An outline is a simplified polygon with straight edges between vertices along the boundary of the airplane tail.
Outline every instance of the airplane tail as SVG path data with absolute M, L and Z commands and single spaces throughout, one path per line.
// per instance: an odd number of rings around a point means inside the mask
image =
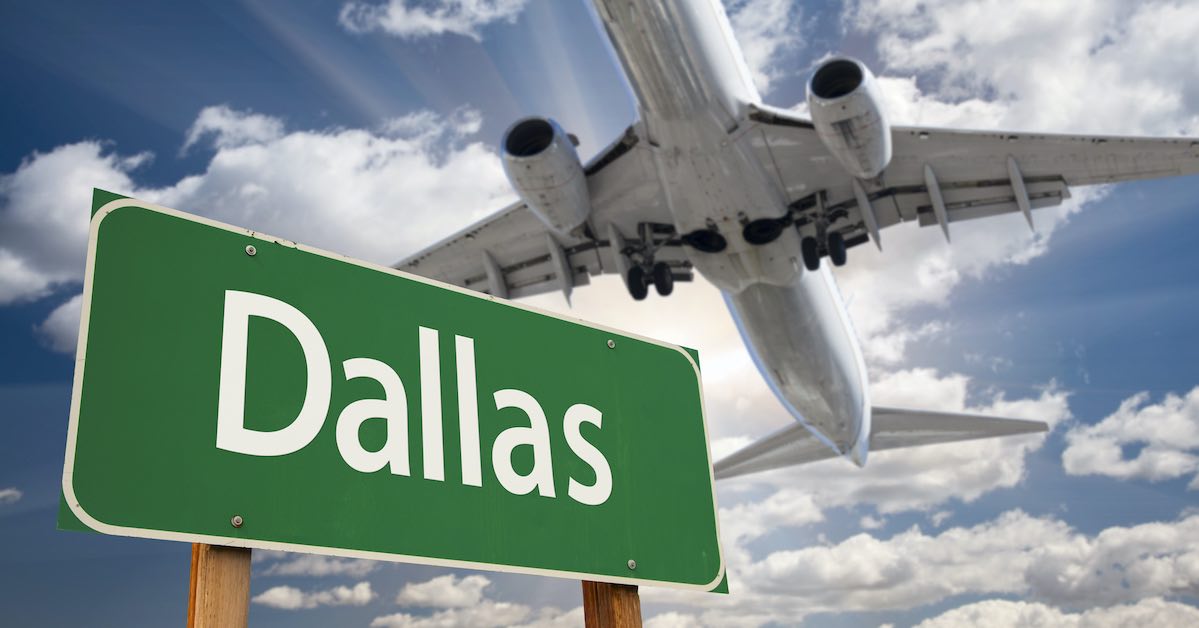
M 924 411 L 879 407 L 873 407 L 869 449 L 874 451 L 1048 431 L 1048 425 L 1040 421 L 1001 418 L 969 414 Z M 719 480 L 774 469 L 809 463 L 839 456 L 837 452 L 821 442 L 799 423 L 794 423 L 738 451 L 717 462 L 714 466 L 715 478 Z

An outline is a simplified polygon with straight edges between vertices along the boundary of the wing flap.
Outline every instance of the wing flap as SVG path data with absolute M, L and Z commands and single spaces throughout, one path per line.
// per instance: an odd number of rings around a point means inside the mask
M 1000 418 L 980 415 L 874 407 L 872 411 L 872 425 L 869 448 L 875 451 L 1013 435 L 1043 432 L 1048 429 L 1048 424 L 1040 421 Z M 794 423 L 718 461 L 714 466 L 715 479 L 721 479 L 814 462 L 837 457 L 837 452 L 819 441 L 799 423 Z
M 484 257 L 489 255 L 500 269 L 509 297 L 526 296 L 538 288 L 557 289 L 562 283 L 546 238 L 547 229 L 527 208 L 523 202 L 517 202 L 397 264 L 397 269 L 483 292 L 494 293 Z M 588 239 L 555 237 L 556 241 L 564 252 L 567 264 L 573 272 L 572 286 L 588 284 L 590 275 L 602 272 L 600 261 L 594 250 L 596 244 Z

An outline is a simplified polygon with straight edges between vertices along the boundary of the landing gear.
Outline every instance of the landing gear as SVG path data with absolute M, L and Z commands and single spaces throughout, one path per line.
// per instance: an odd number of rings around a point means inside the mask
M 653 267 L 652 276 L 656 290 L 660 296 L 668 296 L 673 292 L 674 279 L 673 272 L 669 265 L 664 262 L 658 262 Z
M 827 234 L 825 245 L 822 250 L 817 238 L 810 236 L 803 237 L 801 241 L 801 252 L 805 268 L 813 273 L 819 269 L 821 257 L 827 254 L 832 264 L 837 267 L 843 266 L 847 260 L 847 247 L 843 236 L 838 231 Z
M 691 262 L 677 259 L 677 254 L 672 252 L 661 260 L 654 259 L 658 253 L 669 251 L 664 247 L 680 247 L 686 243 L 698 249 L 713 252 L 723 249 L 728 244 L 712 224 L 707 229 L 698 229 L 680 238 L 673 225 L 657 223 L 637 223 L 639 239 L 627 241 L 614 223 L 608 225 L 608 246 L 612 246 L 618 272 L 622 273 L 628 292 L 633 299 L 639 301 L 646 299 L 652 284 L 658 294 L 664 297 L 672 293 L 676 281 L 692 281 Z
M 630 294 L 636 301 L 644 300 L 648 295 L 651 282 L 659 295 L 665 297 L 672 293 L 674 285 L 674 276 L 671 267 L 666 262 L 656 262 L 648 273 L 640 264 L 629 269 L 626 283 Z
M 646 273 L 641 266 L 633 266 L 628 272 L 626 283 L 630 294 L 634 300 L 640 301 L 645 299 L 648 294 L 648 285 Z
M 843 266 L 846 262 L 847 258 L 847 249 L 845 241 L 840 232 L 834 232 L 827 235 L 827 249 L 830 261 L 837 267 Z
M 817 241 L 814 237 L 808 236 L 801 239 L 801 251 L 804 264 L 807 270 L 814 272 L 819 269 L 821 255 Z

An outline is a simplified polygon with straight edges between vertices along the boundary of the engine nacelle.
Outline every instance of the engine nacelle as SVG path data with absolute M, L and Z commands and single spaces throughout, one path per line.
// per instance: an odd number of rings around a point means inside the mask
M 553 231 L 565 235 L 583 224 L 591 212 L 590 198 L 584 171 L 571 139 L 555 121 L 546 118 L 532 117 L 517 121 L 505 133 L 502 142 L 504 168 L 510 183 L 534 213 Z
M 807 99 L 812 120 L 818 135 L 831 153 L 853 176 L 864 179 L 876 178 L 888 165 L 892 155 L 892 145 L 890 128 L 882 109 L 875 77 L 864 64 L 852 58 L 840 57 L 823 62 L 813 75 L 807 86 Z

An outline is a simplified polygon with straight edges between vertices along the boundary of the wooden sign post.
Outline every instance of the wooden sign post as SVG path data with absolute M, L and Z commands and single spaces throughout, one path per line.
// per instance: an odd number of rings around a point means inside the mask
M 638 587 L 634 585 L 613 584 L 590 581 L 582 581 L 584 607 L 585 628 L 641 628 L 642 624 Z
M 250 597 L 251 549 L 238 548 L 196 543 L 192 547 L 190 591 L 187 628 L 247 628 Z

